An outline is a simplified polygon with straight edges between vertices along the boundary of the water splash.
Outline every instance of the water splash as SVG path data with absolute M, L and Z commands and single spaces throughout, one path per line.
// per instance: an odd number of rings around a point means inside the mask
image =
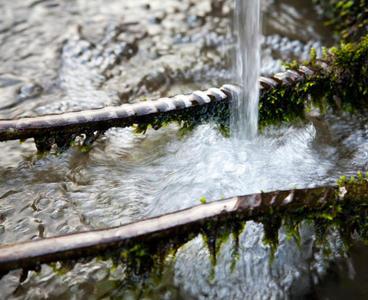
M 260 37 L 261 39 L 260 30 L 260 0 L 237 0 L 235 7 L 235 33 L 238 40 L 236 49 L 235 66 L 235 80 L 242 88 L 240 96 L 236 97 L 232 105 L 231 118 L 231 133 L 236 139 L 247 140 L 251 139 L 256 136 L 258 128 L 258 112 L 259 92 L 258 79 L 260 72 Z

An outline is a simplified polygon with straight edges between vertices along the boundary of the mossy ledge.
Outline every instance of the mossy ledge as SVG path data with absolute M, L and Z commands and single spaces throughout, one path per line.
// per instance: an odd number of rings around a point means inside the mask
M 97 256 L 103 259 L 112 259 L 115 264 L 123 264 L 129 278 L 146 278 L 154 268 L 161 270 L 167 256 L 173 256 L 180 247 L 199 234 L 204 235 L 212 258 L 211 263 L 216 264 L 216 257 L 223 243 L 232 235 L 234 246 L 233 252 L 235 261 L 239 252 L 238 247 L 239 236 L 245 223 L 250 220 L 262 223 L 265 231 L 264 240 L 271 248 L 274 254 L 278 244 L 278 233 L 281 226 L 285 226 L 289 234 L 298 241 L 298 226 L 303 222 L 308 221 L 314 223 L 320 241 L 323 241 L 330 228 L 338 230 L 348 246 L 353 236 L 359 235 L 363 240 L 368 241 L 368 179 L 360 173 L 351 179 L 341 178 L 338 186 L 270 192 L 237 197 L 200 205 L 180 211 L 114 228 L 78 233 L 0 247 L 0 273 L 4 274 L 13 269 L 22 268 L 27 271 L 40 269 L 40 264 L 62 262 L 63 266 L 73 267 L 75 263 L 87 261 Z
M 179 124 L 182 133 L 189 131 L 199 124 L 213 121 L 226 136 L 229 132 L 229 103 L 239 95 L 239 89 L 232 85 L 225 85 L 219 89 L 213 88 L 203 91 L 197 91 L 187 95 L 179 95 L 175 97 L 143 102 L 138 104 L 129 104 L 118 107 L 108 107 L 103 109 L 29 118 L 14 120 L 0 120 L 0 141 L 34 138 L 37 148 L 41 152 L 50 151 L 54 145 L 61 152 L 77 141 L 81 141 L 82 149 L 88 149 L 96 138 L 112 127 L 126 127 L 135 125 L 138 132 L 144 132 L 150 127 L 158 129 L 171 122 L 175 122 Z M 366 108 L 366 102 L 368 95 L 368 34 L 358 43 L 343 44 L 337 48 L 332 48 L 326 51 L 322 59 L 318 59 L 312 54 L 311 60 L 303 65 L 299 65 L 295 62 L 288 65 L 288 70 L 268 78 L 260 77 L 261 94 L 259 107 L 260 111 L 259 116 L 260 128 L 292 122 L 299 119 L 304 119 L 307 111 L 313 107 L 318 107 L 323 113 L 328 108 L 352 112 Z
M 306 113 L 313 108 L 318 108 L 322 114 L 329 108 L 336 112 L 341 110 L 353 113 L 366 108 L 368 95 L 368 35 L 361 39 L 360 43 L 343 43 L 338 47 L 334 47 L 324 51 L 323 59 L 317 59 L 313 50 L 310 61 L 304 63 L 308 70 L 312 70 L 312 72 L 304 81 L 298 81 L 291 85 L 282 85 L 266 92 L 262 93 L 260 101 L 260 124 L 261 128 L 269 125 L 277 125 L 281 123 L 305 118 Z M 297 62 L 292 62 L 286 66 L 291 71 L 297 72 L 301 68 Z

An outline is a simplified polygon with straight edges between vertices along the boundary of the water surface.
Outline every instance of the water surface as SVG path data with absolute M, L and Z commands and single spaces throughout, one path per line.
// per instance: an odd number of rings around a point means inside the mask
M 202 126 L 181 138 L 175 125 L 155 132 L 151 129 L 144 135 L 135 135 L 132 129 L 110 129 L 87 154 L 71 149 L 59 155 L 38 156 L 31 140 L 21 143 L 14 141 L 0 144 L 0 240 L 2 244 L 35 239 L 67 233 L 117 225 L 199 204 L 203 196 L 210 201 L 234 195 L 287 188 L 304 187 L 333 183 L 342 174 L 353 174 L 359 169 L 366 169 L 368 147 L 367 122 L 365 116 L 330 115 L 311 118 L 304 123 L 268 129 L 253 141 L 235 144 L 218 133 L 211 124 Z M 4 16 L 0 24 L 0 117 L 5 118 L 53 113 L 106 106 L 176 94 L 226 83 L 232 78 L 230 62 L 235 40 L 231 32 L 232 3 L 203 1 L 70 1 L 61 3 L 54 1 L 14 1 L 0 3 Z M 241 258 L 234 272 L 229 271 L 230 256 L 229 245 L 225 245 L 213 280 L 207 251 L 200 236 L 179 251 L 173 274 L 168 272 L 164 280 L 156 281 L 153 289 L 127 288 L 122 284 L 124 277 L 122 266 L 112 271 L 111 262 L 97 261 L 76 265 L 73 270 L 62 276 L 56 275 L 49 266 L 44 265 L 41 274 L 31 273 L 23 283 L 19 283 L 20 271 L 14 271 L 0 281 L 0 289 L 7 299 L 42 299 L 47 297 L 55 299 L 132 298 L 201 299 L 286 298 L 312 294 L 323 299 L 330 296 L 337 279 L 326 276 L 333 264 L 346 264 L 346 256 L 335 250 L 327 259 L 315 245 L 315 232 L 307 223 L 302 229 L 302 248 L 280 233 L 280 246 L 273 265 L 269 264 L 270 248 L 263 243 L 263 225 L 249 221 L 241 237 Z M 310 48 L 330 43 L 329 37 L 308 1 L 263 1 L 264 24 L 261 73 L 268 74 L 281 70 L 281 59 L 306 58 Z M 354 286 L 363 276 L 357 267 L 365 259 L 363 255 L 349 263 L 357 268 L 356 276 L 346 278 L 347 272 L 339 273 L 347 284 Z M 338 234 L 331 235 L 333 241 L 339 241 Z

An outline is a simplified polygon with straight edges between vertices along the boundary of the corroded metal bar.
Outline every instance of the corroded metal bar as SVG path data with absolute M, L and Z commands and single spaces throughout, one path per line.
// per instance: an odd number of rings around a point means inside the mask
M 9 245 L 0 247 L 0 275 L 12 269 L 21 268 L 27 269 L 36 267 L 43 263 L 90 257 L 102 254 L 110 249 L 118 249 L 122 250 L 137 244 L 148 243 L 152 245 L 160 244 L 168 245 L 171 237 L 189 236 L 193 237 L 202 232 L 206 225 L 211 224 L 210 228 L 214 227 L 212 222 L 219 224 L 225 224 L 229 222 L 244 222 L 250 219 L 257 220 L 257 217 L 264 217 L 268 213 L 273 219 L 276 212 L 285 213 L 295 212 L 300 215 L 301 209 L 310 209 L 314 211 L 319 211 L 323 208 L 330 208 L 332 203 L 355 203 L 354 201 L 366 201 L 368 196 L 366 192 L 368 185 L 367 180 L 365 179 L 353 186 L 336 187 L 335 186 L 305 189 L 288 190 L 240 196 L 200 205 L 172 213 L 132 223 L 118 227 L 47 238 L 40 240 Z
M 230 102 L 232 98 L 239 93 L 239 88 L 233 85 L 225 85 L 220 88 L 211 88 L 205 91 L 196 91 L 188 95 L 180 95 L 170 98 L 164 98 L 153 101 L 149 101 L 133 104 L 125 104 L 120 106 L 91 110 L 52 115 L 48 115 L 36 117 L 24 118 L 13 120 L 0 120 L 0 141 L 19 139 L 35 138 L 37 145 L 37 140 L 42 139 L 46 136 L 61 134 L 64 135 L 76 135 L 87 132 L 104 131 L 112 127 L 127 127 L 134 124 L 147 123 L 151 119 L 168 115 L 174 115 L 179 121 L 182 114 L 193 111 L 197 111 L 202 108 L 215 106 L 217 103 Z M 305 77 L 313 74 L 313 70 L 307 67 L 302 67 L 297 71 L 288 71 L 276 74 L 270 78 L 260 77 L 260 84 L 261 92 L 264 93 L 273 88 L 277 88 L 281 85 L 289 85 L 304 79 Z
M 78 127 L 79 131 L 87 130 L 96 130 L 107 129 L 113 127 L 124 127 L 138 124 L 146 118 L 156 116 L 162 114 L 177 113 L 181 111 L 192 107 L 209 105 L 214 102 L 223 101 L 227 100 L 229 96 L 221 89 L 210 89 L 206 91 L 196 91 L 189 95 L 182 95 L 170 98 L 164 98 L 154 101 L 149 101 L 133 104 L 126 104 L 115 107 L 107 107 L 99 109 L 36 117 L 13 120 L 0 120 L 0 141 L 29 138 L 32 137 L 46 135 L 53 131 L 74 132 Z

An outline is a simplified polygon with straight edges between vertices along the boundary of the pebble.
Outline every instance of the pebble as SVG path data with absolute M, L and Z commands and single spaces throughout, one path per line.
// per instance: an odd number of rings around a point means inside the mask
M 42 95 L 41 94 L 43 90 L 42 86 L 36 83 L 28 83 L 20 87 L 19 91 L 18 96 L 17 95 L 18 100 L 24 100 L 34 98 L 40 95 Z

